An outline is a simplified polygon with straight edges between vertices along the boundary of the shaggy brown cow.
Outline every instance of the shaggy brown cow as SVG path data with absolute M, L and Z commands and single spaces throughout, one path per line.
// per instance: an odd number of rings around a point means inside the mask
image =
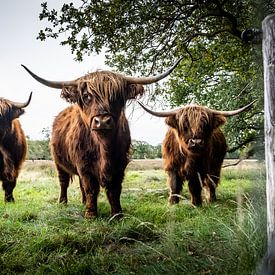
M 48 81 L 39 77 L 24 67 L 34 78 L 43 84 L 50 87 L 62 89 L 61 96 L 71 103 L 77 103 L 63 110 L 56 118 L 53 125 L 51 145 L 53 158 L 57 167 L 61 190 L 59 202 L 67 203 L 67 189 L 72 175 L 78 175 L 80 180 L 80 186 L 82 193 L 82 201 L 86 205 L 85 218 L 93 217 L 97 215 L 97 199 L 100 187 L 105 187 L 108 199 L 111 206 L 111 214 L 116 215 L 122 212 L 120 201 L 120 197 L 125 169 L 129 161 L 129 150 L 131 142 L 128 122 L 125 116 L 125 106 L 128 99 L 135 99 L 138 95 L 143 95 L 144 91 L 143 84 L 150 84 L 158 81 L 162 79 L 172 72 L 180 60 L 178 60 L 173 67 L 164 73 L 153 77 L 145 77 L 137 78 L 106 71 L 102 71 L 91 73 L 74 81 L 60 82 L 56 82 Z
M 13 193 L 13 189 L 15 188 L 18 175 L 21 167 L 25 159 L 27 145 L 25 136 L 20 124 L 19 120 L 17 118 L 24 113 L 24 108 L 28 106 L 31 100 L 32 93 L 31 93 L 27 102 L 23 103 L 14 102 L 0 97 L 0 178 L 5 194 L 5 201 L 10 202 L 14 201 Z
M 219 127 L 226 122 L 226 117 L 238 114 L 250 108 L 254 102 L 252 103 L 240 109 L 233 111 L 216 111 L 203 106 L 195 105 L 189 105 L 174 111 L 168 112 L 155 112 L 148 109 L 143 105 L 139 103 L 146 111 L 153 115 L 160 117 L 166 117 L 165 122 L 169 127 L 162 145 L 162 150 L 164 162 L 164 168 L 168 174 L 168 185 L 170 189 L 169 203 L 173 204 L 178 203 L 183 182 L 187 179 L 189 189 L 191 196 L 191 201 L 193 205 L 202 205 L 201 192 L 203 187 L 206 192 L 206 198 L 209 203 L 217 199 L 215 193 L 220 177 L 220 173 L 222 164 L 227 148 L 226 141 L 224 135 Z

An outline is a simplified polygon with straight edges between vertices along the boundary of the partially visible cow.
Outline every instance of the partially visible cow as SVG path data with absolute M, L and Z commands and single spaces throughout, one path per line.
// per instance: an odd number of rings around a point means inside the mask
M 117 215 L 122 213 L 120 198 L 125 169 L 129 161 L 129 152 L 131 141 L 129 127 L 125 114 L 125 107 L 128 100 L 133 99 L 143 95 L 144 89 L 142 85 L 154 83 L 162 79 L 172 72 L 180 60 L 178 60 L 175 65 L 164 73 L 153 77 L 142 77 L 138 78 L 107 71 L 100 71 L 89 74 L 73 81 L 61 82 L 54 82 L 43 79 L 33 73 L 25 67 L 24 68 L 37 80 L 43 84 L 50 87 L 62 89 L 61 96 L 71 103 L 76 103 L 67 108 L 59 113 L 55 120 L 53 125 L 51 145 L 52 155 L 55 162 L 58 173 L 61 189 L 59 203 L 67 203 L 67 189 L 72 175 L 78 175 L 80 180 L 80 186 L 82 193 L 82 201 L 86 206 L 85 217 L 89 218 L 97 215 L 97 202 L 100 186 L 105 187 L 108 199 L 111 206 L 111 215 Z
M 20 170 L 21 167 L 25 159 L 27 146 L 25 136 L 18 119 L 24 112 L 24 108 L 28 106 L 31 100 L 32 93 L 31 93 L 27 102 L 23 103 L 19 103 L 8 100 L 4 98 L 0 98 L 0 178 L 5 194 L 5 202 L 13 202 L 14 200 L 13 193 Z
M 204 187 L 208 203 L 216 200 L 216 188 L 219 182 L 220 178 L 221 167 L 226 153 L 227 148 L 225 136 L 219 127 L 225 123 L 226 117 L 236 115 L 248 109 L 252 106 L 253 102 L 252 103 L 240 109 L 232 111 L 217 111 L 203 106 L 195 105 L 188 105 L 177 110 L 166 112 L 156 112 L 148 109 L 141 102 L 140 104 L 146 111 L 153 115 L 160 117 L 166 117 L 165 122 L 169 127 L 162 145 L 162 151 L 164 162 L 164 168 L 168 174 L 168 185 L 170 189 L 169 203 L 173 204 L 178 203 L 182 189 L 183 182 L 187 179 L 189 189 L 191 196 L 191 201 L 193 205 L 201 205 L 202 201 L 201 192 Z

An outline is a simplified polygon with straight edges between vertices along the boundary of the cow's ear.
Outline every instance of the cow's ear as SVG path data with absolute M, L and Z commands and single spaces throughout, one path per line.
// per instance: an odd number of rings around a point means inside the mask
M 130 84 L 132 85 L 128 85 L 127 93 L 127 97 L 128 101 L 130 99 L 135 99 L 139 96 L 142 96 L 144 93 L 144 87 L 142 85 L 136 84 Z
M 61 92 L 61 98 L 64 98 L 67 102 L 72 103 L 79 103 L 80 99 L 80 93 L 76 87 L 64 87 Z
M 173 128 L 177 128 L 177 120 L 175 115 L 170 116 L 166 117 L 165 122 L 167 125 Z
M 14 106 L 10 112 L 10 116 L 11 120 L 18 118 L 25 112 L 24 109 L 16 107 L 15 109 Z
M 213 117 L 213 129 L 217 128 L 222 125 L 226 122 L 226 118 L 225 117 L 221 115 L 216 115 L 216 113 Z

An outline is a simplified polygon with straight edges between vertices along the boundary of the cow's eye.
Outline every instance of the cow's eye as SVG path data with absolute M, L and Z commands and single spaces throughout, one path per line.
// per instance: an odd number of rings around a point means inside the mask
M 89 93 L 85 93 L 82 98 L 84 104 L 86 104 L 90 103 L 91 99 L 92 101 L 92 97 Z
M 183 126 L 183 131 L 186 132 L 187 132 L 189 127 L 187 126 L 189 125 L 185 124 Z

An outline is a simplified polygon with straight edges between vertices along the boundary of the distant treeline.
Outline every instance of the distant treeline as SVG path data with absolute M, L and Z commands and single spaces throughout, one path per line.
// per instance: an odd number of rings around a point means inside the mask
M 136 159 L 150 159 L 161 158 L 161 145 L 154 146 L 149 144 L 149 143 L 142 141 L 133 141 L 132 143 L 131 154 L 131 158 Z M 51 156 L 49 143 L 49 139 L 41 140 L 33 140 L 29 139 L 27 140 L 28 146 L 28 150 L 27 159 L 34 160 L 47 160 L 51 159 Z
M 134 140 L 133 142 L 132 140 L 131 157 L 133 159 L 153 159 L 162 157 L 161 150 L 161 144 L 154 146 L 144 141 L 138 141 Z M 49 139 L 41 140 L 33 140 L 27 139 L 28 146 L 28 150 L 27 159 L 34 160 L 47 160 L 51 159 L 51 156 L 49 143 Z M 242 154 L 238 151 L 236 151 L 231 153 L 227 153 L 226 158 L 233 158 L 238 159 Z M 257 152 L 250 152 L 248 157 L 253 156 L 260 159 L 264 158 L 263 152 L 255 151 Z
M 27 159 L 32 160 L 50 160 L 51 158 L 50 148 L 49 144 L 49 140 L 33 140 L 27 139 L 28 148 L 27 155 Z

